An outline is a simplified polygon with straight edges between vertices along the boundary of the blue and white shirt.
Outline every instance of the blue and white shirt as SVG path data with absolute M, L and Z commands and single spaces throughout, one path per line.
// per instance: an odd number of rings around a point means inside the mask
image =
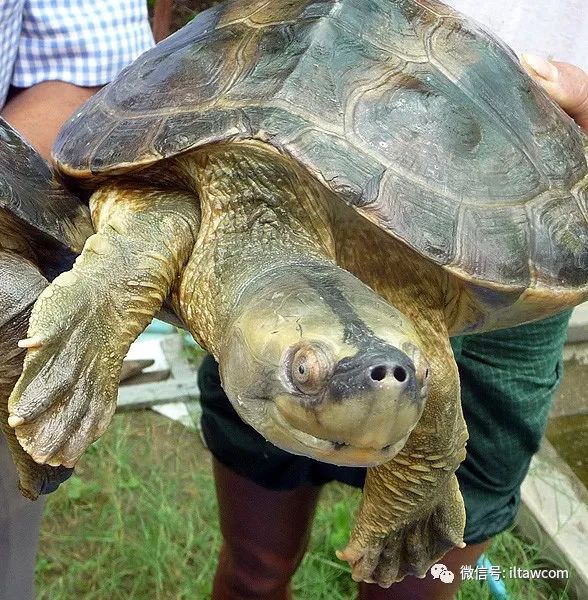
M 129 63 L 154 44 L 148 20 L 146 0 L 0 0 L 0 108 L 4 105 L 9 86 L 28 87 L 44 81 L 59 80 L 82 86 L 96 86 L 108 83 Z

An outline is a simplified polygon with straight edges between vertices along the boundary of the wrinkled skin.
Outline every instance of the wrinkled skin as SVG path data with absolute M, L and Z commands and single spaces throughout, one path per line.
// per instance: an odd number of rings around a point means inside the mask
M 198 210 L 192 198 L 180 193 L 169 195 L 143 188 L 138 193 L 131 185 L 114 190 L 105 187 L 95 194 L 92 204 L 94 221 L 97 233 L 89 237 L 72 270 L 60 275 L 40 295 L 32 312 L 26 339 L 19 344 L 28 348 L 23 374 L 14 388 L 9 403 L 10 414 L 9 423 L 16 431 L 21 445 L 38 463 L 72 467 L 87 447 L 103 433 L 114 414 L 122 361 L 131 343 L 159 311 L 193 244 L 198 221 Z
M 299 1 L 270 2 L 228 2 L 147 54 L 71 122 L 57 147 L 57 160 L 66 174 L 85 179 L 100 172 L 93 186 L 110 185 L 109 198 L 126 214 L 143 215 L 122 228 L 100 188 L 92 200 L 97 237 L 89 243 L 73 273 L 55 282 L 40 298 L 31 321 L 24 375 L 10 400 L 11 423 L 28 451 L 51 464 L 73 464 L 83 449 L 104 430 L 114 407 L 114 380 L 125 350 L 168 292 L 189 330 L 219 361 L 223 385 L 238 412 L 270 440 L 287 449 L 339 463 L 370 465 L 363 501 L 349 546 L 339 555 L 351 563 L 354 577 L 386 586 L 408 574 L 420 575 L 449 548 L 462 545 L 464 513 L 454 473 L 464 454 L 466 433 L 459 405 L 459 386 L 447 336 L 511 325 L 545 316 L 581 301 L 586 292 L 586 166 L 577 130 L 526 77 L 504 46 L 435 0 L 373 1 L 358 9 L 357 2 Z M 158 212 L 138 202 L 141 188 L 155 186 L 173 217 L 171 228 L 159 227 Z M 118 175 L 140 164 L 133 194 Z M 43 366 L 54 361 L 67 367 L 44 377 Z M 315 28 L 302 15 L 307 10 L 323 16 Z M 81 338 L 94 340 L 90 352 L 79 347 Z
M 89 238 L 72 271 L 59 276 L 40 296 L 33 311 L 25 345 L 29 347 L 24 372 L 10 399 L 10 420 L 23 447 L 40 463 L 73 466 L 83 451 L 106 427 L 116 404 L 116 378 L 129 345 L 171 292 L 175 307 L 194 336 L 219 359 L 223 383 L 238 412 L 266 436 L 282 447 L 342 464 L 373 465 L 350 545 L 340 556 L 352 563 L 354 577 L 387 585 L 409 573 L 419 574 L 451 547 L 463 544 L 463 507 L 453 474 L 463 456 L 466 435 L 459 403 L 459 389 L 442 310 L 443 275 L 364 220 L 354 233 L 358 251 L 379 235 L 383 254 L 373 253 L 374 277 L 396 282 L 393 290 L 380 290 L 374 279 L 372 289 L 336 265 L 337 261 L 353 272 L 359 263 L 344 241 L 358 221 L 344 211 L 294 164 L 284 161 L 262 144 L 244 144 L 236 149 L 220 146 L 217 152 L 193 153 L 169 166 L 180 182 L 191 179 L 195 195 L 154 191 L 149 204 L 127 184 L 99 189 L 90 201 L 97 234 Z M 423 272 L 418 276 L 402 267 L 409 260 Z M 414 280 L 439 282 L 419 290 L 414 289 Z M 232 206 L 235 198 L 250 205 L 244 212 Z M 389 266 L 390 273 L 379 273 L 376 264 Z M 227 181 L 215 186 L 221 171 Z M 173 253 L 168 231 L 173 226 Z M 247 201 L 247 189 L 258 190 Z
M 38 464 L 22 449 L 13 430 L 8 424 L 8 396 L 21 373 L 25 352 L 16 343 L 25 336 L 31 309 L 34 301 L 42 290 L 47 286 L 47 282 L 30 259 L 11 252 L 3 251 L 0 247 L 0 428 L 6 437 L 11 455 L 18 473 L 20 490 L 26 497 L 35 500 L 41 492 L 46 491 L 62 479 L 64 468 Z

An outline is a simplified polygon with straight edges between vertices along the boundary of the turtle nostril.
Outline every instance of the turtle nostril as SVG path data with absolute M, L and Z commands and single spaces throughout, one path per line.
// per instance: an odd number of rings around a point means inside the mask
M 387 374 L 387 370 L 386 366 L 382 365 L 372 368 L 370 375 L 372 380 L 377 381 L 381 381 L 385 378 Z
M 394 378 L 399 382 L 404 382 L 407 378 L 407 373 L 405 369 L 402 367 L 398 366 L 394 368 L 393 373 Z
M 389 373 L 389 367 L 385 365 L 378 365 L 380 366 L 373 367 L 370 372 L 370 376 L 373 381 L 382 381 L 386 378 Z M 400 366 L 395 366 L 392 371 L 392 374 L 395 380 L 401 383 L 405 382 L 408 378 L 408 374 L 405 368 Z

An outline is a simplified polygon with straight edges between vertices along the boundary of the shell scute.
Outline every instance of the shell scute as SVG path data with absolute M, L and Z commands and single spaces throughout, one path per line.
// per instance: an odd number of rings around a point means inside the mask
M 103 175 L 140 166 L 219 141 L 262 140 L 296 160 L 314 178 L 378 226 L 452 274 L 482 313 L 492 310 L 477 290 L 489 288 L 509 302 L 511 292 L 524 316 L 540 314 L 542 303 L 566 306 L 588 290 L 586 181 L 588 176 L 586 153 L 579 129 L 523 71 L 511 50 L 482 29 L 435 0 L 282 0 L 228 1 L 206 12 L 142 57 L 92 100 L 63 131 L 56 147 L 56 161 L 67 174 L 83 178 L 94 172 Z M 143 129 L 142 141 L 135 137 Z
M 193 112 L 195 107 L 216 101 L 232 84 L 243 68 L 242 51 L 255 33 L 241 23 L 228 27 L 214 30 L 195 39 L 190 36 L 181 36 L 183 29 L 169 39 L 174 42 L 174 36 L 179 36 L 167 51 L 151 56 L 147 53 L 138 59 L 129 75 L 117 85 L 108 87 L 106 102 L 121 114 L 135 115 L 141 117 L 153 114 L 160 116 L 172 115 L 178 112 Z
M 545 92 L 529 80 L 511 50 L 476 25 L 460 19 L 453 27 L 437 28 L 427 43 L 429 48 L 431 65 L 452 84 L 453 94 L 461 97 L 461 102 L 475 109 L 478 118 L 488 133 L 500 134 L 506 143 L 524 155 L 545 182 L 568 186 L 578 179 L 586 164 L 581 148 L 581 141 L 570 118 L 546 96 Z M 518 165 L 511 172 L 517 174 Z M 506 181 L 510 185 L 512 180 L 510 176 Z
M 277 3 L 270 0 L 239 0 L 227 4 L 224 8 L 222 15 L 219 21 L 219 26 L 223 26 L 239 22 L 248 22 L 254 26 L 261 27 L 273 24 L 281 24 L 299 18 L 306 8 L 308 2 L 304 0 L 286 0 Z
M 458 244 L 452 265 L 459 269 L 461 265 L 468 265 L 474 279 L 495 281 L 507 286 L 526 287 L 531 283 L 528 252 L 529 236 L 525 206 L 513 206 L 491 207 L 468 206 L 463 208 L 458 220 L 461 235 L 457 236 Z M 501 257 L 500 263 L 492 258 L 497 255 Z
M 395 173 L 387 171 L 383 179 L 375 202 L 362 205 L 359 209 L 368 219 L 377 223 L 387 231 L 398 232 L 398 238 L 415 245 L 440 265 L 445 265 L 453 260 L 457 239 L 458 216 L 460 208 L 458 203 L 449 201 L 445 196 L 432 190 L 423 191 L 415 188 L 414 183 Z
M 212 108 L 195 114 L 191 112 L 174 115 L 164 121 L 155 139 L 154 148 L 159 156 L 173 155 L 193 146 L 229 140 L 232 136 L 246 138 L 252 136 L 248 115 L 238 108 L 230 109 L 220 112 Z
M 470 202 L 489 203 L 498 201 L 521 200 L 532 197 L 544 189 L 545 184 L 529 159 L 503 131 L 481 117 L 455 86 L 451 86 L 439 72 L 420 65 L 412 65 L 370 89 L 366 89 L 358 99 L 354 108 L 354 131 L 365 147 L 369 146 L 381 162 L 420 186 Z
M 571 195 L 547 194 L 533 201 L 529 209 L 533 234 L 531 253 L 531 259 L 537 274 L 537 280 L 547 286 L 558 285 L 564 287 L 585 286 L 588 270 L 588 250 L 586 217 Z
M 134 119 L 124 123 L 118 123 L 109 131 L 107 136 L 95 148 L 92 160 L 93 169 L 98 173 L 110 165 L 124 163 L 127 155 L 124 149 L 131 146 L 136 148 L 137 154 L 154 158 L 160 158 L 153 151 L 153 138 L 158 130 L 157 122 L 152 119 Z M 112 143 L 111 139 L 116 139 L 118 143 Z
M 385 170 L 381 165 L 370 160 L 361 152 L 349 147 L 344 139 L 321 130 L 309 129 L 304 131 L 296 138 L 285 145 L 289 153 L 311 169 L 319 173 L 322 180 L 337 194 L 348 203 L 356 206 L 373 202 L 379 186 L 378 184 Z
M 93 231 L 87 207 L 56 180 L 49 166 L 37 152 L 4 120 L 0 119 L 0 235 L 2 237 L 3 223 L 10 236 L 15 224 L 19 224 L 16 230 L 34 249 L 40 266 L 48 277 L 54 276 L 57 270 L 70 267 L 75 252 L 79 252 L 85 240 Z M 3 242 L 0 238 L 0 248 Z

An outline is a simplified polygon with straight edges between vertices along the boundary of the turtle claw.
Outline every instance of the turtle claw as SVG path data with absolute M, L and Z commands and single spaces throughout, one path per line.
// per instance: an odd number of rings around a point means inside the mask
M 39 348 L 44 344 L 44 339 L 39 336 L 35 336 L 37 337 L 23 339 L 18 341 L 17 345 L 21 348 L 28 349 L 32 349 Z
M 382 587 L 388 587 L 395 581 L 394 564 L 393 560 L 388 560 L 386 566 L 391 575 L 380 579 L 376 579 L 376 571 L 380 563 L 384 564 L 385 537 L 378 538 L 374 537 L 369 543 L 363 544 L 357 540 L 352 540 L 342 552 L 337 552 L 338 559 L 348 562 L 351 568 L 352 579 L 357 582 L 373 583 L 377 583 Z
M 465 524 L 465 513 L 458 489 L 457 480 L 453 474 L 448 493 L 441 494 L 438 501 L 428 510 L 413 521 L 408 521 L 388 533 L 353 533 L 348 546 L 342 551 L 337 552 L 338 559 L 347 561 L 351 566 L 353 580 L 376 584 L 385 588 L 409 575 L 421 578 L 425 576 L 433 564 L 441 559 L 447 552 L 455 547 L 464 547 L 463 538 L 463 531 Z
M 10 427 L 15 428 L 24 423 L 25 423 L 25 421 L 22 417 L 13 415 L 14 416 L 9 417 L 8 419 L 8 423 Z
M 351 568 L 351 575 L 353 580 L 357 582 L 375 583 L 371 576 L 373 571 L 372 565 L 376 563 L 381 551 L 383 544 L 378 544 L 374 539 L 371 545 L 367 546 L 363 546 L 359 543 L 355 541 L 351 541 L 343 551 L 337 551 L 336 554 L 340 560 L 348 562 Z
M 117 327 L 103 313 L 95 291 L 91 291 L 92 286 L 59 286 L 59 278 L 40 295 L 32 312 L 27 341 L 28 349 L 22 374 L 9 399 L 9 423 L 14 429 L 21 446 L 38 464 L 73 466 L 87 447 L 104 432 L 115 410 L 118 379 L 124 352 L 117 352 L 107 341 L 113 337 L 104 333 Z

